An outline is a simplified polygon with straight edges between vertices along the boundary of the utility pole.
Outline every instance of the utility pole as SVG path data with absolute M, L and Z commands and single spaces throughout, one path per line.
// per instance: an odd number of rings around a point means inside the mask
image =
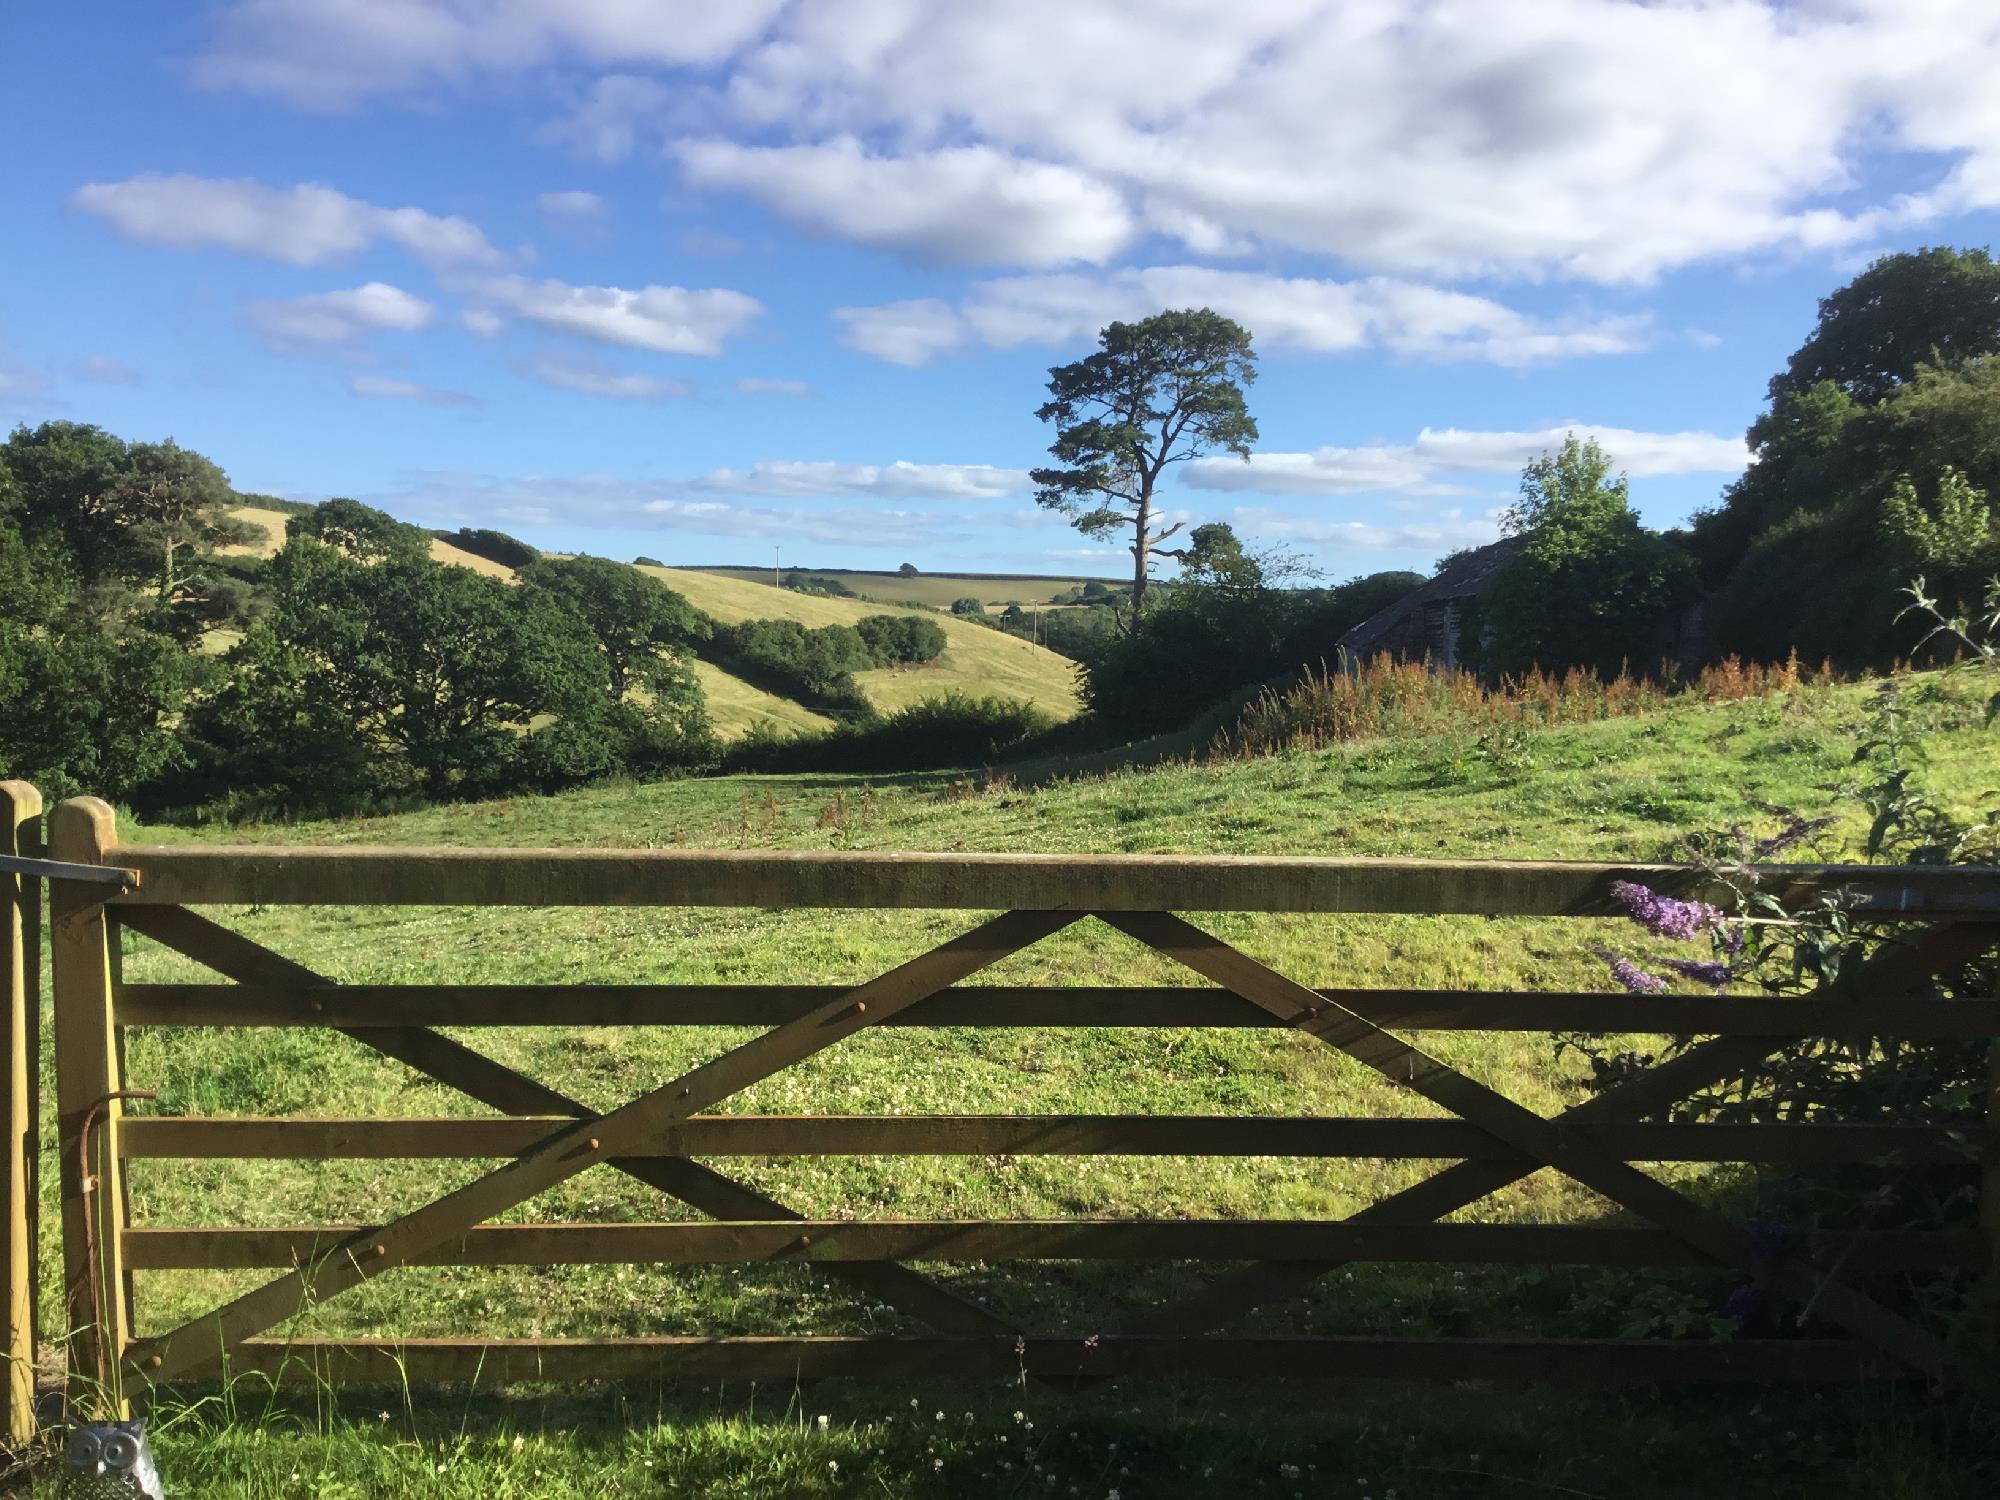
M 773 587 L 780 587 L 780 565 L 779 561 L 781 548 L 779 544 L 774 546 Z

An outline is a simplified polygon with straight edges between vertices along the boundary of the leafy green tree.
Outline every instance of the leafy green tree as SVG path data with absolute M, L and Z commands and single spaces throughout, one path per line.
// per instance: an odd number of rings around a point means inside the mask
M 287 522 L 287 538 L 304 537 L 319 541 L 361 561 L 381 561 L 393 558 L 429 557 L 431 536 L 424 529 L 397 519 L 385 512 L 349 498 L 335 497 L 313 507 L 307 514 L 291 517 Z
M 934 621 L 918 615 L 874 615 L 857 620 L 854 628 L 866 647 L 873 662 L 878 665 L 918 664 L 931 661 L 943 652 L 947 644 L 946 632 Z
M 0 768 L 35 782 L 52 797 L 84 793 L 129 800 L 181 759 L 175 726 L 190 694 L 213 669 L 142 619 L 102 620 L 86 601 L 84 582 L 57 537 L 27 538 L 11 519 L 0 518 Z
M 1544 454 L 1524 467 L 1519 501 L 1503 518 L 1506 529 L 1526 541 L 1497 577 L 1484 611 L 1492 627 L 1494 664 L 1504 673 L 1583 666 L 1608 676 L 1627 665 L 1646 671 L 1668 642 L 1675 614 L 1695 596 L 1693 560 L 1668 538 L 1644 529 L 1629 504 L 1628 482 L 1594 440 L 1580 441 L 1571 433 L 1557 452 Z
M 912 578 L 918 576 L 919 571 L 915 565 L 905 561 L 898 567 L 898 575 L 904 578 Z
M 221 469 L 206 457 L 168 441 L 130 445 L 127 466 L 112 482 L 107 503 L 133 556 L 133 573 L 144 572 L 159 604 L 166 607 L 205 603 L 212 580 L 206 570 L 219 546 L 249 543 L 259 534 L 256 528 L 232 515 L 235 498 Z
M 1985 492 L 1971 485 L 1963 474 L 1948 466 L 1942 471 L 1934 496 L 1927 500 L 1920 498 L 1916 486 L 1907 475 L 1899 476 L 1881 512 L 1885 538 L 1914 565 L 1958 571 L 1977 566 L 1992 540 L 1992 515 Z
M 84 571 L 84 583 L 93 583 L 114 570 L 111 565 L 122 558 L 121 521 L 109 507 L 112 484 L 130 463 L 126 443 L 96 426 L 65 421 L 49 421 L 34 428 L 16 427 L 0 453 L 17 486 L 22 531 L 30 539 L 53 535 Z
M 1233 591 L 1255 590 L 1264 587 L 1267 581 L 1263 561 L 1246 554 L 1232 527 L 1224 523 L 1207 523 L 1189 532 L 1189 546 L 1171 553 L 1182 563 L 1181 583 L 1188 586 Z
M 542 556 L 522 567 L 520 577 L 525 588 L 544 591 L 586 623 L 603 652 L 605 689 L 612 701 L 622 701 L 635 686 L 651 687 L 682 669 L 687 651 L 713 634 L 713 622 L 658 579 L 631 566 L 602 558 L 583 556 L 560 558 Z
M 952 614 L 956 616 L 976 617 L 986 615 L 984 602 L 974 596 L 965 596 L 954 600 L 950 606 Z
M 1815 328 L 1769 387 L 1773 406 L 1786 394 L 1800 394 L 1827 380 L 1863 405 L 1880 400 L 1927 362 L 1961 360 L 2000 352 L 2000 268 L 1985 249 L 1924 248 L 1880 257 L 1857 277 L 1822 300 Z
M 1210 309 L 1166 311 L 1136 323 L 1113 322 L 1100 333 L 1098 351 L 1080 361 L 1050 369 L 1049 400 L 1037 410 L 1038 420 L 1055 425 L 1057 436 L 1049 451 L 1058 465 L 1032 471 L 1038 504 L 1069 516 L 1080 533 L 1097 538 L 1130 531 L 1133 560 L 1132 630 L 1138 628 L 1153 559 L 1184 524 L 1155 525 L 1159 481 L 1169 466 L 1222 450 L 1246 459 L 1259 431 L 1247 408 L 1244 388 L 1255 380 L 1255 356 L 1249 332 Z
M 461 550 L 513 569 L 524 567 L 542 555 L 538 549 L 507 534 L 493 529 L 467 527 L 457 531 L 435 533 L 440 539 Z

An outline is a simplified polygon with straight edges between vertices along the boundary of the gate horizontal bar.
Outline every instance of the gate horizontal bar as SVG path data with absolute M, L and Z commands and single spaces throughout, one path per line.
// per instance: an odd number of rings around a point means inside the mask
M 1622 878 L 1681 894 L 1724 898 L 1723 887 L 1702 872 L 1669 865 L 1248 856 L 732 851 L 324 848 L 132 845 L 109 851 L 142 875 L 140 889 L 115 898 L 124 904 L 274 904 L 799 907 L 1097 911 L 1249 911 L 1608 916 L 1620 913 L 1610 886 Z M 1814 866 L 1759 866 L 1760 890 L 1794 907 L 1837 891 L 1849 892 L 1862 914 L 2000 920 L 2000 870 L 1978 867 Z
M 1725 1381 L 1830 1383 L 1897 1373 L 1883 1357 L 1860 1343 L 1840 1340 L 1625 1340 L 1145 1337 L 1109 1335 L 1081 1338 L 673 1337 L 614 1340 L 366 1339 L 342 1341 L 253 1339 L 238 1347 L 230 1373 L 261 1373 L 279 1381 L 307 1383 L 322 1379 L 390 1383 L 482 1382 L 491 1385 L 544 1381 L 801 1379 L 814 1377 L 1095 1379 L 1126 1376 L 1259 1380 L 1376 1378 L 1456 1381 L 1470 1379 L 1616 1385 Z M 135 1347 L 135 1368 L 143 1375 L 147 1345 Z
M 232 984 L 127 984 L 116 992 L 117 1019 L 123 1025 L 398 1027 L 718 1025 L 772 1026 L 790 1022 L 845 991 L 837 985 L 353 985 L 290 987 Z M 1386 1027 L 1408 1030 L 1592 1030 L 1681 1035 L 1748 1035 L 1787 1038 L 1840 1034 L 1839 1009 L 1814 1000 L 1753 995 L 1631 995 L 1589 991 L 1370 990 L 1319 989 L 1321 995 Z M 950 988 L 882 1023 L 888 1026 L 1285 1028 L 1275 1016 L 1224 989 L 1210 986 L 996 986 Z M 1913 1039 L 1977 1039 L 2000 1035 L 2000 1000 L 1911 1001 L 1897 1012 L 1895 1036 Z
M 32 857 L 0 854 L 0 873 L 44 879 L 76 881 L 125 887 L 137 884 L 137 872 L 120 866 L 87 864 Z
M 490 1225 L 472 1229 L 408 1262 L 426 1265 L 500 1265 L 1124 1259 L 1243 1259 L 1645 1266 L 1712 1266 L 1714 1262 L 1668 1232 L 1648 1228 L 1521 1224 L 1319 1222 L 1298 1220 L 788 1221 Z M 271 1268 L 309 1264 L 329 1254 L 368 1254 L 367 1225 L 325 1225 L 256 1229 L 127 1229 L 121 1238 L 127 1265 L 135 1270 Z M 1909 1232 L 1809 1235 L 1801 1248 L 1855 1271 L 1973 1269 L 1988 1263 L 1988 1247 L 1979 1232 Z
M 1479 1128 L 1454 1119 L 1068 1115 L 814 1116 L 695 1116 L 634 1156 L 1084 1155 L 1383 1158 L 1518 1160 Z M 573 1122 L 571 1117 L 431 1118 L 125 1117 L 118 1138 L 126 1158 L 464 1159 L 514 1156 Z M 1609 1123 L 1573 1129 L 1576 1136 L 1629 1161 L 1850 1163 L 1890 1160 L 1899 1165 L 1976 1163 L 1981 1142 L 1943 1127 L 1885 1125 Z

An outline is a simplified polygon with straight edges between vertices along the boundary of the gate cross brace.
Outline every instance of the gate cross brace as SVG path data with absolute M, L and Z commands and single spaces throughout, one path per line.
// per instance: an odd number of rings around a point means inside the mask
M 1843 1006 L 1843 1029 L 1858 1034 L 1892 1033 L 1903 995 L 1942 968 L 1976 957 L 1994 944 L 1995 930 L 1972 922 L 1933 924 L 1908 942 L 1873 957 L 1840 991 L 1867 998 L 1832 1001 Z M 1555 1116 L 1556 1126 L 1644 1118 L 1757 1062 L 1771 1050 L 1771 1040 L 1755 1037 L 1723 1037 L 1709 1040 Z M 1339 1262 L 1262 1263 L 1219 1278 L 1196 1294 L 1143 1320 L 1136 1331 L 1190 1334 L 1216 1329 L 1269 1302 L 1299 1295 Z M 1453 1165 L 1355 1214 L 1358 1220 L 1422 1223 L 1451 1214 L 1534 1173 L 1541 1164 L 1467 1161 Z
M 1455 1069 L 1354 1012 L 1262 964 L 1182 918 L 1168 913 L 1097 913 L 1103 921 L 1427 1099 L 1446 1108 L 1540 1166 L 1550 1166 L 1668 1231 L 1720 1263 L 1757 1268 L 1760 1257 L 1748 1236 L 1730 1222 L 1635 1167 Z M 1811 1299 L 1823 1314 L 1937 1381 L 1945 1375 L 1945 1354 L 1935 1340 L 1904 1319 L 1804 1262 L 1790 1261 L 1777 1268 L 1775 1282 L 1799 1300 Z
M 335 1247 L 330 1253 L 132 1350 L 131 1358 L 141 1371 L 160 1381 L 198 1372 L 311 1303 L 352 1287 L 598 1164 L 611 1161 L 665 1126 L 713 1105 L 1080 919 L 1077 912 L 1017 911 L 1001 914 L 784 1025 L 773 1029 L 603 1115 L 585 1118 L 556 1131 L 528 1152 L 419 1209 Z

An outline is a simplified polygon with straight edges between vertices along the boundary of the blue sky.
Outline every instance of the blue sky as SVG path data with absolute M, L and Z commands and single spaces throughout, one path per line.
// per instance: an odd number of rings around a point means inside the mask
M 89 419 L 131 438 L 174 437 L 222 462 L 238 487 L 308 499 L 352 494 L 429 525 L 493 524 L 545 546 L 687 562 L 756 562 L 1120 574 L 1128 559 L 1034 508 L 1025 479 L 1050 438 L 1033 417 L 1048 365 L 1082 355 L 1105 320 L 1206 302 L 1246 323 L 1262 351 L 1257 458 L 1192 466 L 1175 477 L 1174 511 L 1308 554 L 1330 577 L 1415 565 L 1491 535 L 1523 461 L 1571 426 L 1601 433 L 1651 523 L 1674 525 L 1733 478 L 1767 379 L 1810 327 L 1816 299 L 1881 252 L 1927 243 L 1990 244 L 2000 208 L 2000 9 L 1983 0 L 1845 0 L 1639 5 L 1600 0 L 1160 0 L 1015 0 L 1005 7 L 848 0 L 681 5 L 623 0 L 219 0 L 215 4 L 8 8 L 0 33 L 10 63 L 0 117 L 9 152 L 0 292 L 0 420 Z

